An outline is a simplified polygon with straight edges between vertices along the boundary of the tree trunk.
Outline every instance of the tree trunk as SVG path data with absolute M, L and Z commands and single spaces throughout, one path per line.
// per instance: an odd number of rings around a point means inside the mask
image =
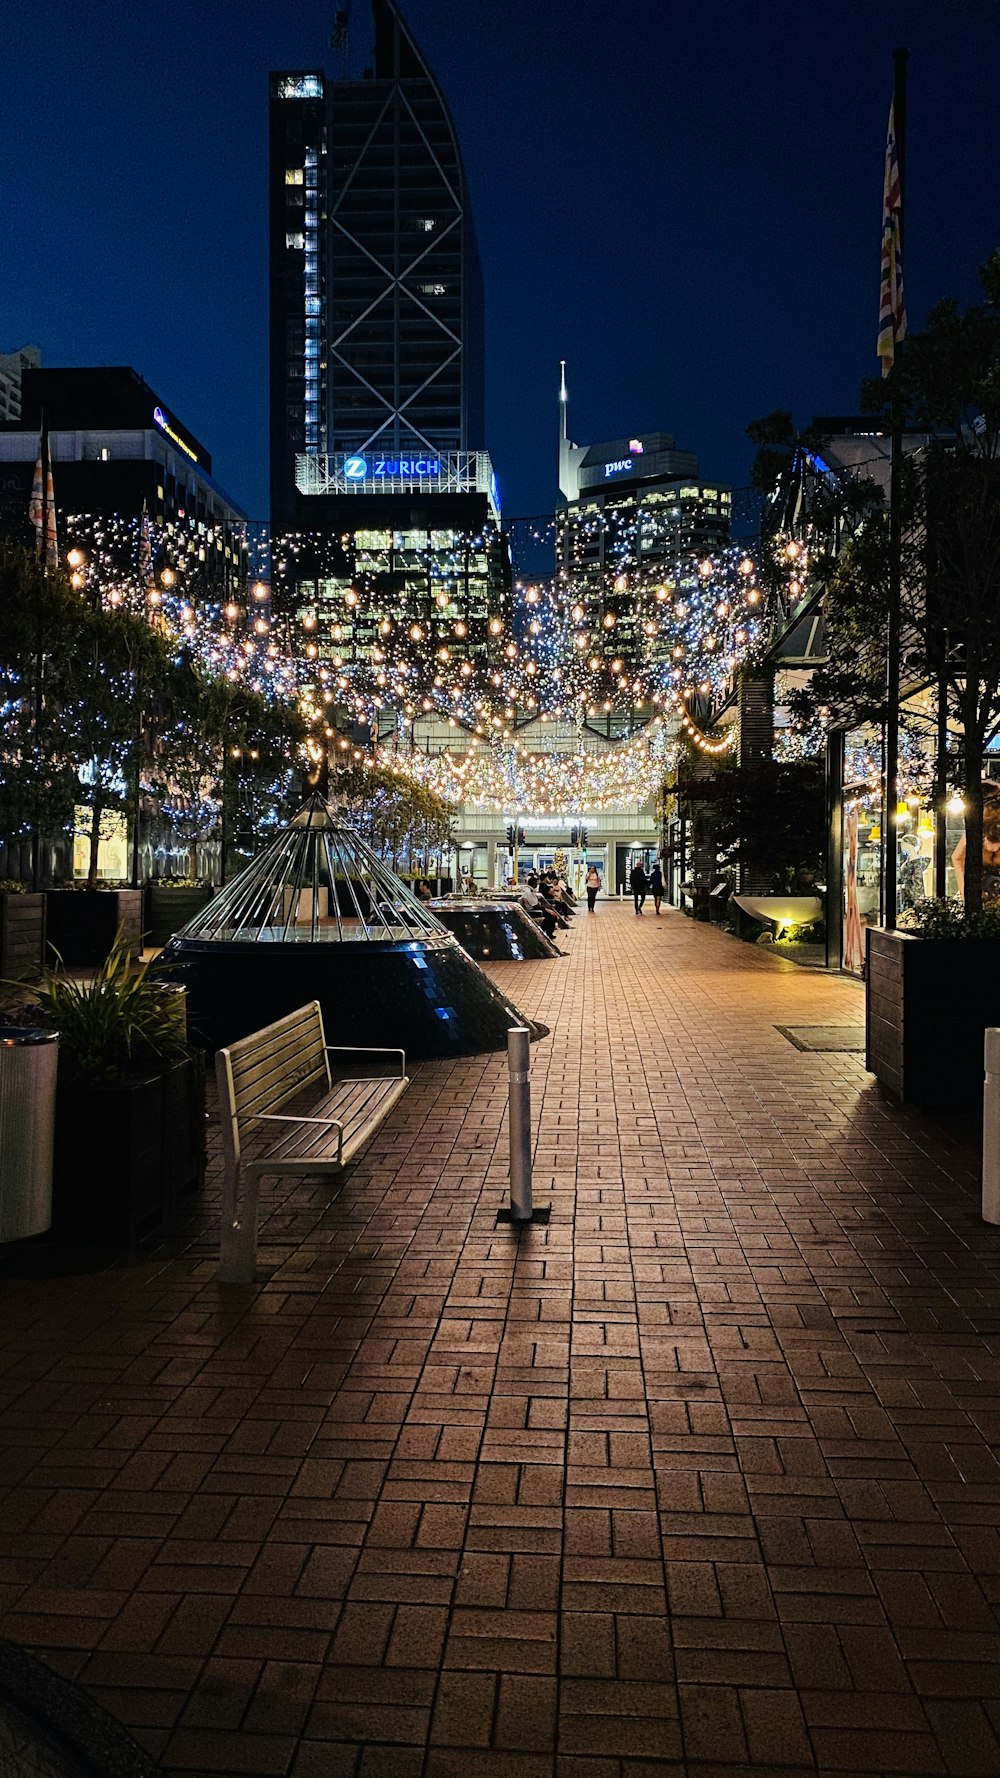
M 99 787 L 95 783 L 94 798 L 91 809 L 91 819 L 89 839 L 89 853 L 87 887 L 93 890 L 98 884 L 99 850 L 102 818 L 104 804 Z
M 977 722 L 966 715 L 964 726 L 964 781 L 966 850 L 965 865 L 964 902 L 966 914 L 977 914 L 982 910 L 983 890 L 983 815 L 982 760 L 984 738 Z

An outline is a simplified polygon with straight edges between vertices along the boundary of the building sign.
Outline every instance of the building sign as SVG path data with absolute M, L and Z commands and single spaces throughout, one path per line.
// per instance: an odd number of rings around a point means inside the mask
M 441 459 L 434 457 L 414 456 L 410 457 L 356 456 L 346 456 L 343 462 L 343 473 L 346 479 L 354 482 L 372 479 L 425 480 L 438 480 L 441 475 Z
M 165 435 L 185 454 L 195 463 L 199 462 L 198 453 L 179 434 L 170 423 L 161 406 L 156 406 L 153 411 L 153 421 Z
M 631 456 L 623 459 L 612 461 L 604 465 L 604 479 L 630 472 L 633 467 Z

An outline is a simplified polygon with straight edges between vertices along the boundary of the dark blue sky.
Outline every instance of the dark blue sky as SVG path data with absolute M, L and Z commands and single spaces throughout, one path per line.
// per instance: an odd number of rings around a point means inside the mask
M 940 294 L 976 297 L 975 266 L 1000 244 L 1000 25 L 995 0 L 840 0 L 826 7 L 757 0 L 681 8 L 660 0 L 504 0 L 402 0 L 405 13 L 448 98 L 458 127 L 474 203 L 487 291 L 489 438 L 509 517 L 551 511 L 555 494 L 555 402 L 559 357 L 569 360 L 572 434 L 582 443 L 661 428 L 700 453 L 703 473 L 744 484 L 752 455 L 743 433 L 749 419 L 783 405 L 797 413 L 851 411 L 874 361 L 883 148 L 895 43 L 911 49 L 906 273 L 911 325 Z M 7 13 L 0 178 L 5 214 L 0 300 L 0 350 L 35 341 L 48 364 L 131 363 L 209 446 L 221 484 L 256 517 L 266 515 L 266 130 L 268 70 L 324 64 L 333 0 L 261 5 L 249 0 L 176 0 L 167 8 L 119 0 L 49 0 L 42 21 L 23 6 Z

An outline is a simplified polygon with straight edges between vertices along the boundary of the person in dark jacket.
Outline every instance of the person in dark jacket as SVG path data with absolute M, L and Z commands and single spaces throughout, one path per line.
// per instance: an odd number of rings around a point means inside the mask
M 656 861 L 652 868 L 649 879 L 649 891 L 653 898 L 656 917 L 660 916 L 660 909 L 664 888 L 661 867 L 659 861 Z
M 637 862 L 632 868 L 629 881 L 634 900 L 636 916 L 640 916 L 647 893 L 648 883 L 646 872 L 642 864 Z

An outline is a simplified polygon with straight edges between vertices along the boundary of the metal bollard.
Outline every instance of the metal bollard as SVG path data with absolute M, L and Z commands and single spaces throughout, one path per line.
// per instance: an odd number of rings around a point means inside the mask
M 530 1031 L 525 1027 L 513 1027 L 508 1032 L 510 1193 L 511 1221 L 530 1222 L 532 1215 L 532 1158 L 530 1100 Z
M 510 1206 L 497 1212 L 497 1223 L 509 1223 L 516 1227 L 549 1222 L 550 1207 L 535 1209 L 532 1200 L 532 1142 L 530 1104 L 530 1032 L 527 1027 L 511 1027 L 508 1032 Z
M 983 1113 L 982 1217 L 987 1222 L 1000 1225 L 1000 1027 L 986 1028 L 984 1049 L 985 1069 Z

